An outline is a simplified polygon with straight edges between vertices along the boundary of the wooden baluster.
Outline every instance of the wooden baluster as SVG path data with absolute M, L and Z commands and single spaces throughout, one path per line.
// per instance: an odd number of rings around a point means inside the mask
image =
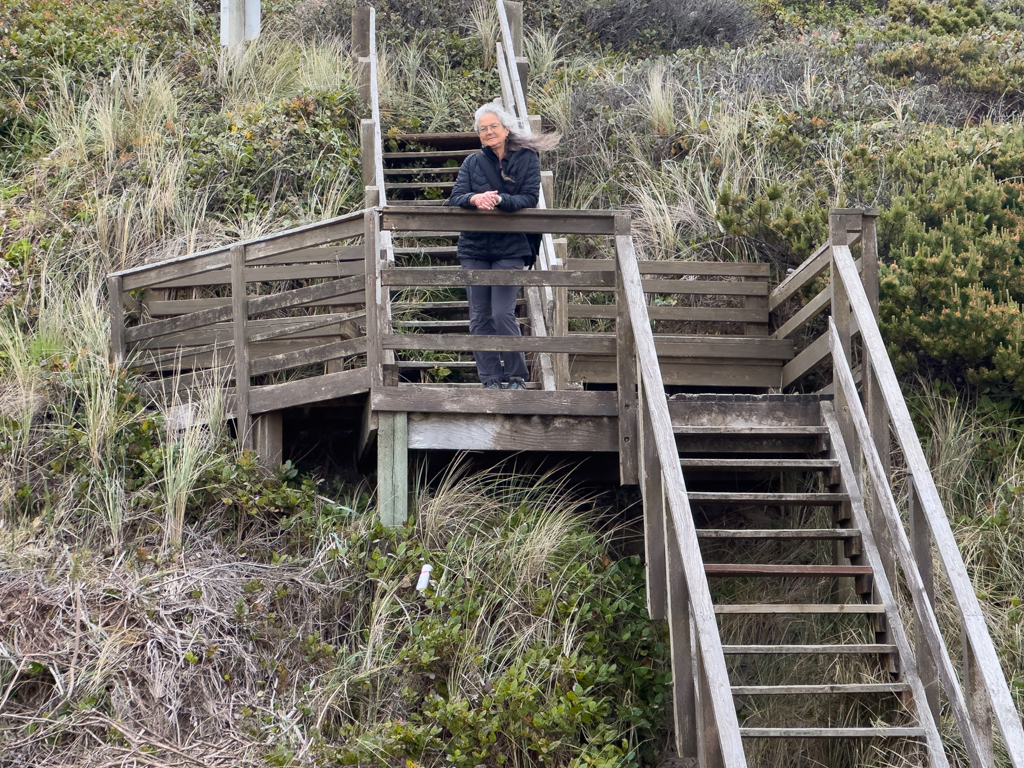
M 553 298 L 554 304 L 553 311 L 552 336 L 565 338 L 569 335 L 568 320 L 568 288 L 563 286 L 553 289 Z M 569 353 L 555 353 L 552 357 L 557 390 L 565 390 L 570 379 Z M 555 252 L 555 257 L 559 263 L 552 268 L 564 271 L 567 257 L 567 238 L 558 238 L 553 241 Z
M 623 279 L 620 260 L 616 258 L 616 355 L 620 480 L 622 485 L 633 485 L 639 483 L 638 458 L 638 435 L 636 346 L 627 298 L 623 288 Z M 629 234 L 629 218 L 616 216 L 616 228 L 620 234 Z
M 664 514 L 664 487 L 659 464 L 656 481 L 658 487 L 650 489 L 658 496 L 657 502 L 662 510 L 664 551 L 663 556 L 666 569 L 664 584 L 665 598 L 670 634 L 675 741 L 677 754 L 680 758 L 697 759 L 702 751 L 699 745 L 699 720 L 696 695 L 696 672 L 694 652 L 694 632 L 684 568 L 674 525 L 671 516 Z M 647 490 L 645 486 L 645 511 L 647 500 Z
M 912 477 L 908 501 L 909 511 L 909 536 L 914 558 L 922 580 L 928 602 L 935 606 L 934 573 L 932 553 L 932 538 L 929 531 L 923 506 L 915 484 Z M 936 723 L 940 723 L 940 697 L 937 664 L 925 639 L 925 634 L 919 617 L 915 611 L 915 652 L 919 677 L 924 687 L 929 708 Z
M 249 346 L 247 330 L 248 316 L 248 303 L 245 276 L 245 246 L 237 243 L 230 250 L 235 374 L 235 400 L 236 434 L 239 442 L 244 450 L 251 450 L 253 446 L 253 434 L 249 402 L 250 377 L 249 372 Z
M 108 297 L 108 309 L 110 321 L 110 342 L 109 357 L 111 362 L 118 366 L 123 365 L 126 356 L 125 327 L 123 303 L 123 279 L 118 276 L 107 277 Z
M 962 631 L 962 644 L 964 656 L 963 678 L 968 710 L 978 738 L 978 745 L 982 753 L 984 765 L 995 765 L 991 708 L 981 672 L 966 633 Z
M 365 289 L 366 313 L 367 359 L 371 391 L 383 386 L 381 321 L 380 316 L 381 312 L 380 301 L 382 292 L 379 251 L 379 218 L 376 211 L 368 209 L 364 215 L 364 241 L 366 280 Z M 376 204 L 377 187 L 366 187 L 366 196 Z
M 666 569 L 666 551 L 664 499 L 661 467 L 657 452 L 649 410 L 646 405 L 647 394 L 639 382 L 638 408 L 640 412 L 639 449 L 640 466 L 639 470 L 643 504 L 645 557 L 648 613 L 653 621 L 663 620 L 668 617 L 667 599 L 668 577 Z

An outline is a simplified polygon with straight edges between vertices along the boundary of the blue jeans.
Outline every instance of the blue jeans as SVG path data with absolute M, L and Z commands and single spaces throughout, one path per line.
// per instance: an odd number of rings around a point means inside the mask
M 498 335 L 521 336 L 520 326 L 515 316 L 515 308 L 520 286 L 467 286 L 470 323 L 470 334 L 475 335 Z M 512 377 L 529 378 L 524 352 L 504 352 L 484 351 L 474 353 L 480 381 L 485 384 L 507 381 Z M 490 261 L 479 259 L 464 258 L 459 260 L 463 269 L 479 270 L 490 269 L 523 269 L 525 261 L 521 258 L 512 258 Z

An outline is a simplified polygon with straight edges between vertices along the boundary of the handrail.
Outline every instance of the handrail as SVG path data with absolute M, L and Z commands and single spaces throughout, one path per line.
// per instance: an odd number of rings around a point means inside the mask
M 924 636 L 933 657 L 938 662 L 938 670 L 973 765 L 979 766 L 987 764 L 979 745 L 979 740 L 947 649 L 942 640 L 940 627 L 933 607 L 928 597 L 924 580 L 916 561 L 887 477 L 872 436 L 866 413 L 859 399 L 853 373 L 847 361 L 834 321 L 830 316 L 828 334 L 835 380 L 844 396 L 872 482 L 873 491 L 883 506 L 886 525 L 895 547 Z
M 884 404 L 910 473 L 910 479 L 921 501 L 923 515 L 939 555 L 939 561 L 945 570 L 962 623 L 963 632 L 977 661 L 978 673 L 982 678 L 995 719 L 999 726 L 1010 761 L 1017 768 L 1024 768 L 1024 732 L 972 583 L 960 553 L 884 343 L 877 325 L 866 293 L 858 278 L 849 247 L 835 244 L 832 248 L 832 260 L 837 278 L 845 289 L 852 313 L 859 327 L 866 360 L 874 371 Z
M 378 189 L 379 205 L 386 205 L 385 180 L 383 169 L 383 151 L 378 86 L 378 61 L 375 22 L 376 13 L 374 7 L 369 8 L 369 72 L 371 107 L 371 119 L 374 124 L 374 156 L 375 164 L 374 173 L 375 183 Z
M 649 413 L 669 511 L 676 533 L 675 541 L 666 544 L 677 547 L 683 567 L 691 612 L 696 628 L 700 662 L 703 666 L 703 684 L 707 686 L 722 765 L 726 768 L 743 768 L 747 765 L 717 622 L 699 547 L 672 426 L 666 393 L 650 323 L 641 277 L 631 235 L 616 235 L 616 252 L 621 278 L 621 287 L 628 305 L 644 397 L 642 407 Z M 684 670 L 675 670 L 675 674 L 685 674 Z

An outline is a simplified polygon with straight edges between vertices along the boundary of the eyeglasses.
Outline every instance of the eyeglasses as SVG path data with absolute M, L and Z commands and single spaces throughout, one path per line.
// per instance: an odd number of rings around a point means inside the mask
M 500 123 L 484 126 L 480 126 L 478 129 L 478 133 L 483 134 L 490 132 L 495 132 L 499 131 L 502 127 Z

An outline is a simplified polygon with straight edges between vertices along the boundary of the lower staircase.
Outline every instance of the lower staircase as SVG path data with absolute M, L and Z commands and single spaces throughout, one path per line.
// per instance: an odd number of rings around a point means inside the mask
M 831 397 L 800 395 L 732 396 L 678 395 L 669 400 L 673 426 L 729 672 L 729 679 L 749 765 L 942 765 L 942 742 L 930 717 L 918 717 L 928 706 L 893 596 L 842 443 Z

